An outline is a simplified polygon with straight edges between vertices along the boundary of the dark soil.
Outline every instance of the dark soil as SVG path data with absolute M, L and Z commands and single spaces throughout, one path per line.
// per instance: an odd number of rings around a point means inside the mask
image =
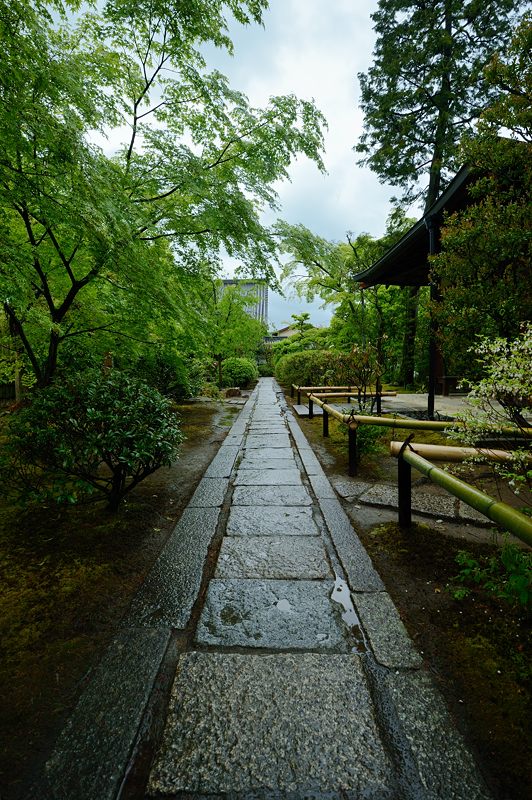
M 0 635 L 2 643 L 0 710 L 0 797 L 4 800 L 23 800 L 29 782 L 49 753 L 54 740 L 81 693 L 93 664 L 97 663 L 135 593 L 160 552 L 206 468 L 211 461 L 239 409 L 237 405 L 197 401 L 178 407 L 186 437 L 179 460 L 170 468 L 161 468 L 137 487 L 122 504 L 117 514 L 110 514 L 101 503 L 75 507 L 42 507 L 23 511 L 14 506 L 0 506 Z
M 358 533 L 392 597 L 409 632 L 439 686 L 451 712 L 476 757 L 495 800 L 528 800 L 532 795 L 530 724 L 532 705 L 530 614 L 521 606 L 498 599 L 480 585 L 472 587 L 470 594 L 458 601 L 453 592 L 462 586 L 454 580 L 461 568 L 455 560 L 459 551 L 466 550 L 477 560 L 500 553 L 494 544 L 471 541 L 471 526 L 464 527 L 462 540 L 459 526 L 453 526 L 452 537 L 446 535 L 428 520 L 426 525 L 416 525 L 404 532 L 394 522 L 372 526 L 357 525 Z M 321 417 L 313 421 L 301 420 L 300 425 L 313 445 L 328 475 L 345 478 L 347 472 L 347 444 L 344 426 L 330 424 L 330 438 L 323 439 Z M 396 480 L 396 463 L 387 454 L 387 439 L 395 437 L 385 435 L 377 451 L 362 457 L 357 478 L 366 482 Z M 358 519 L 363 519 L 364 510 L 355 512 Z

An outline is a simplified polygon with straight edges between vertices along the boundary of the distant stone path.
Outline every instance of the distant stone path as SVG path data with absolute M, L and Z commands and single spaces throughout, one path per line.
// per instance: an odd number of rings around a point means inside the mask
M 134 798 L 350 798 L 360 800 L 475 800 L 488 797 L 476 767 L 403 626 L 393 604 L 313 452 L 272 379 L 261 379 L 203 478 L 162 553 L 133 602 L 121 630 L 101 662 L 57 744 L 34 797 L 69 800 L 130 800 Z

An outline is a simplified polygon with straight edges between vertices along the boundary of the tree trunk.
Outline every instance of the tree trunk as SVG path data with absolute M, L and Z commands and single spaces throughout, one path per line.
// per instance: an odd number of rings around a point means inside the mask
M 38 382 L 39 387 L 42 388 L 48 386 L 51 382 L 56 370 L 57 366 L 58 351 L 60 339 L 60 335 L 57 331 L 53 330 L 50 333 L 48 353 L 42 373 L 41 378 Z
M 126 476 L 127 478 L 126 468 L 123 466 L 115 469 L 113 473 L 111 490 L 108 496 L 108 511 L 115 512 L 117 511 L 121 500 L 124 494 Z

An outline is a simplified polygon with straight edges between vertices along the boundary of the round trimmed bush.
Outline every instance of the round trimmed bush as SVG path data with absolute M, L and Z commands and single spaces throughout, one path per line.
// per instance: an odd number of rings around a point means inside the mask
M 250 359 L 237 357 L 226 358 L 222 363 L 222 381 L 224 387 L 237 386 L 241 388 L 245 388 L 258 379 L 259 375 L 257 364 Z
M 170 465 L 177 455 L 178 446 L 183 438 L 177 417 L 170 407 L 170 401 L 148 385 L 117 370 L 112 370 L 105 374 L 98 371 L 76 374 L 36 393 L 30 406 L 14 414 L 9 424 L 8 437 L 12 466 L 34 498 L 50 496 L 59 501 L 76 502 L 80 495 L 98 491 L 106 497 L 110 510 L 116 510 L 122 498 L 142 480 L 163 465 Z
M 282 384 L 286 386 L 293 384 L 313 386 L 332 382 L 331 369 L 331 352 L 327 350 L 307 350 L 300 352 L 286 355 L 281 357 L 275 365 L 275 378 Z

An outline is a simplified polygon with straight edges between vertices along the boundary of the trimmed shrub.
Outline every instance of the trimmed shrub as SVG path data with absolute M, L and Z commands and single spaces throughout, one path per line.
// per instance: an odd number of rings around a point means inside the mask
M 226 358 L 222 363 L 222 381 L 224 387 L 235 386 L 242 388 L 246 387 L 259 378 L 259 371 L 256 363 L 250 359 L 237 357 Z
M 75 375 L 36 393 L 31 405 L 12 415 L 7 432 L 7 453 L 11 475 L 17 479 L 22 492 L 34 499 L 52 498 L 59 502 L 75 502 L 84 495 L 100 492 L 107 498 L 109 510 L 116 510 L 122 498 L 141 481 L 163 465 L 170 465 L 177 455 L 178 446 L 183 438 L 176 415 L 170 408 L 170 403 L 159 392 L 140 381 L 115 370 L 105 374 L 95 371 Z
M 286 386 L 293 384 L 306 385 L 315 385 L 331 383 L 333 379 L 330 373 L 331 359 L 332 353 L 327 350 L 307 350 L 305 351 L 282 356 L 275 365 L 275 376 L 280 383 Z

